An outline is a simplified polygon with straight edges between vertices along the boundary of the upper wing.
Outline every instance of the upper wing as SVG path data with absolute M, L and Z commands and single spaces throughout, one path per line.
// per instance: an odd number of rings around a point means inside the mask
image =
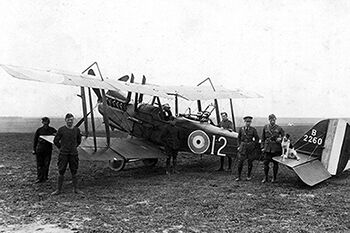
M 195 101 L 196 100 L 204 100 L 223 99 L 227 99 L 250 98 L 262 98 L 262 96 L 256 93 L 252 92 L 245 91 L 238 89 L 232 90 L 225 88 L 221 86 L 215 87 L 216 88 L 215 92 L 211 87 L 203 86 L 197 86 L 193 87 L 185 86 L 162 86 L 151 84 L 145 84 L 143 85 L 135 83 L 125 83 L 125 85 L 129 86 L 134 88 L 135 92 L 141 92 L 146 89 L 154 93 L 161 93 L 165 94 L 169 96 L 178 96 L 187 100 Z M 109 83 L 112 84 L 120 81 L 109 80 Z
M 56 84 L 60 84 L 74 86 L 82 86 L 94 88 L 109 89 L 114 89 L 112 86 L 105 82 L 92 77 L 88 75 L 68 73 L 64 72 L 49 70 L 45 70 L 33 69 L 15 66 L 9 65 L 1 65 L 0 66 L 9 74 L 14 77 L 20 79 L 33 81 L 51 83 Z
M 80 86 L 103 89 L 141 93 L 148 95 L 166 98 L 176 95 L 188 100 L 207 100 L 218 99 L 241 98 L 260 98 L 261 96 L 255 93 L 249 93 L 240 89 L 232 90 L 228 89 L 221 86 L 216 88 L 216 91 L 206 86 L 193 87 L 177 86 L 165 86 L 165 87 L 149 84 L 144 85 L 135 83 L 131 83 L 110 79 L 100 80 L 91 75 L 71 73 L 53 70 L 45 70 L 33 69 L 9 65 L 4 65 L 0 64 L 1 67 L 8 73 L 15 78 L 34 81 L 75 86 Z
M 164 88 L 165 90 L 164 91 L 170 95 L 177 95 L 186 99 L 191 100 L 199 100 L 197 99 L 204 100 L 220 99 L 224 99 L 251 98 L 260 98 L 263 97 L 256 93 L 249 92 L 238 89 L 232 90 L 225 88 L 221 86 L 217 87 L 215 87 L 215 92 L 211 87 L 205 86 L 188 87 L 182 86 L 169 86 Z
M 33 81 L 67 85 L 72 86 L 79 86 L 111 90 L 136 92 L 148 95 L 169 98 L 167 94 L 151 87 L 144 87 L 139 84 L 129 83 L 121 81 L 108 79 L 102 80 L 97 79 L 90 75 L 70 73 L 61 71 L 51 70 L 43 70 L 27 68 L 9 65 L 4 65 L 0 64 L 0 65 L 7 73 L 16 78 L 20 79 Z

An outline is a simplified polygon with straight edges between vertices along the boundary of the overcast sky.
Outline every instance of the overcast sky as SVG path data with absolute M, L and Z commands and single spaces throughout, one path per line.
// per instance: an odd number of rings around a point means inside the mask
M 97 60 L 104 75 L 116 78 L 133 72 L 138 80 L 145 74 L 149 83 L 175 85 L 195 85 L 206 77 L 211 77 L 214 84 L 254 91 L 264 96 L 264 99 L 234 100 L 236 115 L 266 116 L 272 112 L 281 117 L 350 117 L 350 84 L 350 2 L 329 0 L 251 1 L 169 0 L 131 1 L 70 1 L 25 1 L 1 0 L 0 5 L 0 63 L 29 67 L 46 68 L 80 72 L 93 62 Z M 80 88 L 16 80 L 0 69 L 0 116 L 63 116 L 66 112 L 81 113 L 81 105 L 77 96 Z

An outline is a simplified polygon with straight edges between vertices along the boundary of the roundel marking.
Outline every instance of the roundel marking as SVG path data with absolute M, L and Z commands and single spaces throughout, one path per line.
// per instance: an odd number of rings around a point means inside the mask
M 188 145 L 191 151 L 196 154 L 202 154 L 208 150 L 210 143 L 209 137 L 204 131 L 200 130 L 194 130 L 188 137 Z

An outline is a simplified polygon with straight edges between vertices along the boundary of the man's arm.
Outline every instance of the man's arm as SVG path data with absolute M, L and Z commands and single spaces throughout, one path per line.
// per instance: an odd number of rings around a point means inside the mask
M 285 136 L 285 133 L 282 127 L 280 127 L 281 131 L 280 129 L 281 137 L 283 137 Z
M 283 137 L 284 137 L 285 134 L 283 129 L 281 128 L 283 127 L 279 127 L 280 129 L 279 135 L 277 139 L 277 142 L 281 142 Z
M 257 142 L 259 142 L 259 137 L 256 129 L 254 127 L 254 134 L 255 142 L 259 143 Z
M 265 130 L 266 126 L 264 126 L 262 131 L 261 142 L 261 146 L 264 150 L 265 139 L 266 140 Z
M 80 130 L 81 129 L 77 128 L 77 147 L 81 144 L 82 136 L 80 132 Z
M 218 127 L 223 128 L 222 123 L 222 121 L 220 121 L 218 125 Z
M 37 129 L 34 136 L 33 149 L 33 154 L 37 153 L 36 152 L 36 148 L 38 143 L 39 135 L 39 129 Z
M 57 131 L 57 133 L 54 138 L 54 143 L 57 147 L 58 148 L 59 148 L 60 150 L 61 146 L 60 142 L 62 137 L 62 133 L 60 129 Z
M 261 142 L 265 142 L 266 138 L 265 131 L 266 126 L 264 126 L 263 129 L 263 131 L 261 135 Z
M 238 139 L 237 137 L 238 141 L 238 146 L 240 146 L 242 138 L 242 128 L 240 128 L 238 134 Z
M 229 124 L 228 129 L 231 131 L 233 131 L 233 125 L 232 121 L 229 121 Z
M 57 132 L 57 130 L 56 129 L 52 127 L 52 133 L 54 136 Z

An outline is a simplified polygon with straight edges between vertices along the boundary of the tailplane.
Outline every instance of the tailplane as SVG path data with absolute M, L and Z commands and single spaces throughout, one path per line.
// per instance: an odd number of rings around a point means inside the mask
M 275 157 L 274 160 L 287 166 L 293 169 L 300 178 L 308 185 L 312 186 L 325 180 L 331 177 L 331 175 L 337 175 L 350 168 L 349 157 L 350 159 L 350 126 L 347 121 L 340 119 L 326 119 L 319 122 L 309 130 L 296 142 L 294 146 L 299 155 L 302 159 L 298 161 L 294 160 Z

